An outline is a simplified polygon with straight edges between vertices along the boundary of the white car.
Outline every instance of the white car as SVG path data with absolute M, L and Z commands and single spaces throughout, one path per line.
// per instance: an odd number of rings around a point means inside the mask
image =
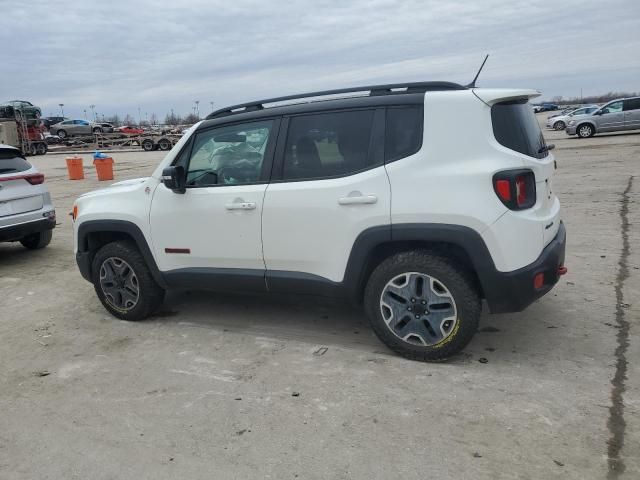
M 581 115 L 586 115 L 594 113 L 599 107 L 596 105 L 591 105 L 583 107 L 573 110 L 568 113 L 555 116 L 549 116 L 546 123 L 546 128 L 551 128 L 555 130 L 564 130 L 571 119 L 576 116 Z
M 564 272 L 565 230 L 560 218 L 560 204 L 553 188 L 554 162 L 528 100 L 540 94 L 534 90 L 468 88 L 445 81 L 341 89 L 251 102 L 214 112 L 184 135 L 149 178 L 130 180 L 79 197 L 74 204 L 74 248 L 81 275 L 93 284 L 102 305 L 118 319 L 139 320 L 153 314 L 162 303 L 166 289 L 181 287 L 225 291 L 309 294 L 347 298 L 363 306 L 377 335 L 387 346 L 405 357 L 421 360 L 443 360 L 464 348 L 476 332 L 484 298 L 491 312 L 517 312 L 548 292 Z M 462 115 L 467 121 L 463 143 L 453 127 Z M 303 99 L 330 95 L 331 100 L 299 102 Z
M 56 218 L 50 195 L 44 182 L 44 176 L 23 157 L 18 149 L 11 146 L 0 144 L 0 242 L 11 242 L 18 241 L 25 247 L 31 249 L 39 249 L 48 245 L 52 237 L 52 230 L 55 226 Z

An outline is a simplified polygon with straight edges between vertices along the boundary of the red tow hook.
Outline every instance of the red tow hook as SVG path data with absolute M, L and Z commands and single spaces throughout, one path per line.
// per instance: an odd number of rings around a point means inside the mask
M 559 266 L 558 269 L 558 275 L 560 276 L 565 275 L 568 271 L 567 267 L 563 266 Z

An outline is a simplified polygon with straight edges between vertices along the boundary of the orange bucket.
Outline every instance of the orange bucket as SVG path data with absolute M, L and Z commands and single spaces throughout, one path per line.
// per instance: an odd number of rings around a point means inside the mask
M 110 157 L 105 158 L 94 158 L 94 164 L 96 169 L 97 175 L 99 181 L 110 180 L 114 180 L 113 170 L 113 166 L 114 160 Z
M 68 175 L 70 180 L 75 180 L 84 179 L 83 160 L 81 157 L 66 157 L 66 163 L 68 171 Z

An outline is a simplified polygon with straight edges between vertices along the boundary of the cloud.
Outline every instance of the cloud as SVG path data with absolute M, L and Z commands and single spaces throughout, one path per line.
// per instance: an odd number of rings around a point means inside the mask
M 468 2 L 363 0 L 339 1 L 231 1 L 185 0 L 178 2 L 145 0 L 85 2 L 63 0 L 20 2 L 0 0 L 0 8 L 6 21 L 0 32 L 0 41 L 5 47 L 0 88 L 3 97 L 28 99 L 41 106 L 46 114 L 57 112 L 59 103 L 65 103 L 65 114 L 77 116 L 92 103 L 98 112 L 137 115 L 137 109 L 162 116 L 171 109 L 186 114 L 197 98 L 204 114 L 213 100 L 217 107 L 258 98 L 325 88 L 394 81 L 443 80 L 470 82 L 485 52 L 492 55 L 478 83 L 482 86 L 521 86 L 541 89 L 545 96 L 599 93 L 611 90 L 640 90 L 640 56 L 629 53 L 640 51 L 640 3 L 635 0 L 613 0 L 608 2 L 491 0 Z

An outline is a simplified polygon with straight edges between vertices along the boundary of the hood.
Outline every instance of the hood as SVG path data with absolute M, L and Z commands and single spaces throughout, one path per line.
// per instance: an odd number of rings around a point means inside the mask
M 146 184 L 150 177 L 146 177 L 140 178 L 126 180 L 114 183 L 107 187 L 102 189 L 96 190 L 82 194 L 79 198 L 83 198 L 106 195 L 123 192 L 127 192 L 135 190 L 141 188 L 145 184 Z

